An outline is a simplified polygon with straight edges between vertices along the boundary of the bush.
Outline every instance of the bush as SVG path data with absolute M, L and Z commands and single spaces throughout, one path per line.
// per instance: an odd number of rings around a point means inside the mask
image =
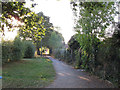
M 2 62 L 3 64 L 7 62 L 16 60 L 20 60 L 24 57 L 28 58 L 32 58 L 34 56 L 35 48 L 31 41 L 23 41 L 18 37 L 17 37 L 13 40 L 15 41 L 6 41 L 2 40 Z
M 24 54 L 25 59 L 26 58 L 30 58 L 34 57 L 35 49 L 35 47 L 31 41 L 24 41 L 25 48 L 24 51 L 25 49 Z
M 3 64 L 10 61 L 16 60 L 20 60 L 23 56 L 23 44 L 21 40 L 19 39 L 21 38 L 16 37 L 14 41 L 6 41 L 2 40 L 2 62 Z
M 54 50 L 54 57 L 60 60 L 63 60 L 64 59 L 64 55 L 65 49 L 62 48 Z
M 120 51 L 119 52 L 120 48 L 120 47 L 115 45 L 117 43 L 112 41 L 117 40 L 113 38 L 110 39 L 106 39 L 100 46 L 97 57 L 97 62 L 99 62 L 99 66 L 101 66 L 101 68 L 98 68 L 98 65 L 97 67 L 95 71 L 96 71 L 98 76 L 103 77 L 101 78 L 106 79 L 112 82 L 113 82 L 116 87 L 119 86 L 118 80 L 119 81 L 118 77 L 120 76 L 118 71 L 119 67 L 119 63 L 118 65 L 120 59 L 119 55 Z
M 5 63 L 11 60 L 13 60 L 13 42 L 9 41 L 6 41 L 2 40 L 2 63 Z
M 24 54 L 24 45 L 20 38 L 18 37 L 16 37 L 13 43 L 14 48 L 13 49 L 13 59 L 15 60 L 19 60 L 23 58 Z
M 72 62 L 72 58 L 70 57 L 72 57 L 70 51 L 68 50 L 67 49 L 64 53 L 64 61 L 69 64 L 73 63 Z

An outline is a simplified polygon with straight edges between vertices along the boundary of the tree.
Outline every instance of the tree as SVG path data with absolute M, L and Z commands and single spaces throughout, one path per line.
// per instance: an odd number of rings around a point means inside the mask
M 53 31 L 51 34 L 50 38 L 49 36 L 49 42 L 48 40 L 49 46 L 53 49 L 62 48 L 64 41 L 64 37 L 63 39 L 62 34 L 58 33 L 57 31 Z
M 77 5 L 75 1 L 71 3 L 74 7 L 78 7 L 79 9 L 79 17 L 78 21 L 76 25 L 76 28 L 81 28 L 83 33 L 88 34 L 97 34 L 95 35 L 99 34 L 101 36 L 103 36 L 104 32 L 104 31 L 114 20 L 113 15 L 116 13 L 115 2 L 78 2 L 79 4 Z M 76 31 L 80 32 L 79 30 Z
M 25 2 L 2 2 L 2 11 L 3 9 L 2 16 L 2 22 L 1 24 L 2 28 L 1 32 L 5 33 L 4 32 L 4 28 L 5 24 L 7 26 L 9 30 L 13 29 L 13 27 L 17 27 L 21 28 L 19 30 L 20 36 L 24 37 L 25 38 L 27 37 L 32 39 L 35 40 L 39 39 L 39 40 L 41 39 L 41 35 L 45 35 L 46 27 L 44 24 L 48 21 L 42 16 L 38 16 L 40 15 L 36 14 L 30 10 L 31 9 L 25 7 L 24 4 L 25 6 Z M 12 22 L 8 22 L 11 20 L 12 21 L 12 18 L 14 18 L 18 21 L 22 23 L 23 23 L 23 25 L 15 26 L 12 24 Z M 33 8 L 36 5 L 32 5 Z
M 79 48 L 80 46 L 77 40 L 76 39 L 76 35 L 73 35 L 69 41 L 68 40 L 68 44 L 70 48 L 70 49 L 75 50 Z
M 115 2 L 83 2 L 72 0 L 74 1 L 70 3 L 73 5 L 73 11 L 77 12 L 75 11 L 77 10 L 76 7 L 80 8 L 79 9 L 79 14 L 75 29 L 76 29 L 76 32 L 78 32 L 77 37 L 77 41 L 80 43 L 80 47 L 83 51 L 83 60 L 85 61 L 85 65 L 84 63 L 85 68 L 91 67 L 88 65 L 90 61 L 92 66 L 92 71 L 94 71 L 95 67 L 95 63 L 97 50 L 99 42 L 100 41 L 96 38 L 104 37 L 104 32 L 107 27 L 114 21 L 113 16 L 114 15 L 116 14 Z
M 25 3 L 26 2 L 1 2 L 2 4 L 2 19 L 1 19 L 3 24 L 2 25 L 2 30 L 4 33 L 4 25 L 5 23 L 7 27 L 8 25 L 9 29 L 13 27 L 13 25 L 7 21 L 9 20 L 7 19 L 11 19 L 13 16 L 16 20 L 21 21 L 22 21 L 21 17 L 24 15 L 25 15 L 31 11 L 29 10 L 31 9 L 27 8 L 24 7 Z
M 64 49 L 65 44 L 64 39 L 61 33 L 57 32 L 58 31 L 53 31 L 50 36 L 48 42 L 48 44 L 51 49 L 51 54 L 55 56 L 55 58 L 61 59 L 60 58 L 62 59 L 64 55 L 65 47 Z

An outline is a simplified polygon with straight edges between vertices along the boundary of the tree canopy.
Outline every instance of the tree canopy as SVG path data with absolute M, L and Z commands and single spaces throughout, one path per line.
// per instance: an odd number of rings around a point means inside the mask
M 5 25 L 9 30 L 13 29 L 13 27 L 18 27 L 20 32 L 20 36 L 25 37 L 23 38 L 28 37 L 34 40 L 34 41 L 42 39 L 41 38 L 41 36 L 44 36 L 47 29 L 48 31 L 51 27 L 52 29 L 52 23 L 49 22 L 49 17 L 46 16 L 42 13 L 40 13 L 36 14 L 36 13 L 31 11 L 30 9 L 25 7 L 25 2 L 2 2 L 2 11 L 3 9 L 2 16 L 2 22 L 1 24 L 2 28 L 1 32 L 4 33 L 4 29 Z M 14 26 L 12 23 L 12 18 L 16 18 L 14 19 L 22 23 L 22 26 L 21 24 L 17 26 Z M 10 21 L 11 19 L 11 23 Z
M 80 8 L 78 10 L 79 14 L 78 17 L 79 17 L 77 21 L 76 25 L 75 29 L 76 28 L 78 32 L 80 32 L 88 34 L 95 34 L 100 36 L 98 37 L 104 36 L 104 32 L 107 27 L 113 22 L 114 22 L 114 16 L 116 13 L 116 9 L 115 2 L 77 2 L 76 0 L 72 0 L 74 1 L 70 3 L 73 5 L 73 10 L 76 11 L 77 11 L 76 7 Z

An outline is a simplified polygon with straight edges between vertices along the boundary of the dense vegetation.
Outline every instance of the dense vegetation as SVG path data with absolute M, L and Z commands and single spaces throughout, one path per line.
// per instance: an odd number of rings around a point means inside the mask
M 30 10 L 30 8 L 25 7 L 26 2 L 0 2 L 2 5 L 2 10 L 3 10 L 1 19 L 1 23 L 0 23 L 2 27 L 0 30 L 0 34 L 1 32 L 4 36 L 6 34 L 4 34 L 6 27 L 9 31 L 13 31 L 16 30 L 16 27 L 19 28 L 18 34 L 19 38 L 17 38 L 13 41 L 2 41 L 2 55 L 3 63 L 14 60 L 19 60 L 23 58 L 23 57 L 28 58 L 32 58 L 34 56 L 35 48 L 40 48 L 41 44 L 39 43 L 41 40 L 43 36 L 48 37 L 50 37 L 52 33 L 51 33 L 48 32 L 54 31 L 52 23 L 50 23 L 49 17 L 44 15 L 43 12 L 36 13 Z M 33 8 L 37 5 L 33 2 L 31 6 L 31 8 Z M 16 22 L 18 23 L 14 24 L 11 22 L 15 20 L 14 19 L 18 21 Z M 49 35 L 47 34 L 49 33 Z M 9 8 L 10 7 L 12 8 Z M 47 44 L 46 45 L 47 47 Z
M 115 86 L 115 87 L 119 87 L 119 79 L 120 81 L 119 76 L 120 76 L 119 71 L 119 64 L 120 54 L 119 56 L 120 50 L 119 41 L 120 31 L 116 30 L 118 31 L 115 31 L 115 32 L 111 38 L 108 38 L 103 41 L 101 41 L 96 38 L 96 39 L 98 43 L 95 45 L 94 43 L 95 47 L 96 45 L 95 52 L 96 50 L 94 58 L 95 59 L 93 62 L 89 55 L 91 54 L 91 51 L 90 46 L 89 46 L 85 49 L 88 51 L 84 51 L 85 48 L 82 48 L 80 44 L 82 42 L 79 42 L 79 44 L 74 40 L 73 39 L 69 41 L 69 46 L 65 54 L 64 55 L 64 60 L 61 55 L 60 59 L 68 63 L 69 64 L 75 65 L 74 66 L 75 68 L 79 68 L 84 69 L 92 74 L 94 74 L 98 76 L 103 79 L 106 79 L 112 82 Z M 87 45 L 86 42 L 85 45 Z M 77 34 L 76 37 L 77 39 Z M 81 34 L 80 36 L 82 36 Z M 89 43 L 87 44 L 89 45 Z M 72 46 L 74 47 L 71 47 Z
M 102 78 L 102 79 L 106 79 L 112 82 L 115 86 L 116 87 L 120 87 L 120 75 L 119 71 L 118 71 L 120 67 L 119 66 L 120 54 L 119 56 L 120 50 L 119 42 L 120 36 L 120 24 L 116 22 L 114 22 L 114 17 L 117 13 L 115 5 L 117 5 L 120 3 L 116 2 L 81 2 L 74 0 L 70 3 L 73 5 L 73 11 L 76 17 L 75 20 L 76 22 L 75 31 L 78 33 L 71 37 L 71 38 L 68 43 L 68 48 L 64 53 L 64 58 L 63 56 L 59 56 L 60 59 L 70 64 L 73 64 L 75 68 L 80 68 L 84 69 L 92 74 L 94 74 Z M 109 34 L 111 35 L 112 34 L 112 36 L 110 36 L 106 34 L 108 32 L 108 28 L 111 24 L 112 25 L 115 27 L 110 29 L 115 32 L 111 33 Z
M 62 35 L 62 34 L 57 31 L 51 29 L 51 30 L 46 31 L 45 35 L 42 40 L 42 45 L 41 42 L 41 41 L 38 40 L 36 43 L 36 47 L 39 48 L 41 48 L 41 45 L 44 47 L 46 47 L 50 49 L 50 55 L 57 57 L 58 54 L 55 53 L 57 53 L 64 49 L 64 45 L 65 45 L 64 39 Z M 38 50 L 39 50 L 39 49 L 38 48 Z
M 15 41 L 4 41 L 3 39 L 2 44 L 2 60 L 3 64 L 7 62 L 12 61 L 20 60 L 24 57 L 28 58 L 32 58 L 34 56 L 35 48 L 34 44 L 30 41 L 25 40 L 25 41 L 22 40 L 18 37 L 17 37 L 13 40 Z

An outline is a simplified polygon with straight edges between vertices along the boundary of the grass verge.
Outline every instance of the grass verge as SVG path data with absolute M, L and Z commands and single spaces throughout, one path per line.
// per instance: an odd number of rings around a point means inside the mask
M 7 63 L 9 64 L 4 65 L 2 69 L 3 69 L 2 75 L 3 73 L 2 87 L 5 88 L 41 88 L 49 85 L 55 78 L 55 71 L 52 64 L 52 61 L 48 60 L 50 59 L 42 58 L 35 58 L 31 59 L 26 59 L 15 62 Z

